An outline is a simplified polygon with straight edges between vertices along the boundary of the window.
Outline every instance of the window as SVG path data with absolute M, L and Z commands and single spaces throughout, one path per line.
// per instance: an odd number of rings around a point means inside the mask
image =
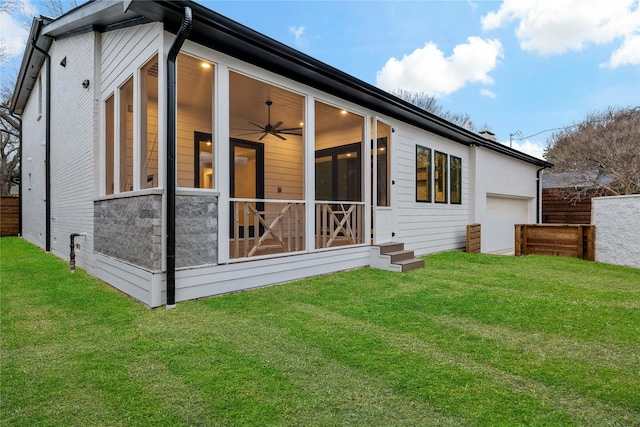
M 115 145 L 114 136 L 114 117 L 115 113 L 114 108 L 114 95 L 112 94 L 105 102 L 105 182 L 105 186 L 104 190 L 106 195 L 110 195 L 114 193 L 114 143 Z
M 323 201 L 344 201 L 361 202 L 363 198 L 362 191 L 362 139 L 365 123 L 363 117 L 339 108 L 317 101 L 315 101 L 315 138 L 316 180 L 315 184 L 316 200 Z
M 462 204 L 462 169 L 461 158 L 450 156 L 450 195 L 452 204 Z
M 328 201 L 360 201 L 361 197 L 360 192 L 361 175 L 360 152 L 361 151 L 360 142 L 316 151 L 316 199 Z
M 125 84 L 119 89 L 120 97 L 119 107 L 120 113 L 120 133 L 119 138 L 120 158 L 120 179 L 119 184 L 120 192 L 133 191 L 133 130 L 134 124 L 133 119 L 134 115 L 133 96 L 133 78 L 129 78 Z
M 142 104 L 141 119 L 140 158 L 141 188 L 150 188 L 158 186 L 158 58 L 156 54 L 141 70 L 141 98 Z
M 195 173 L 194 176 L 195 188 L 213 188 L 213 152 L 212 135 L 209 133 L 203 133 L 195 131 L 194 134 L 194 169 Z
M 198 188 L 213 188 L 215 184 L 215 172 L 213 168 L 215 162 L 215 142 L 212 138 L 213 133 L 213 107 L 215 66 L 208 62 L 182 53 L 178 55 L 177 70 L 177 183 L 179 187 Z
M 431 149 L 417 145 L 416 148 L 416 202 L 431 202 Z
M 390 164 L 389 160 L 389 154 L 391 135 L 391 127 L 388 125 L 377 121 L 377 143 L 374 148 L 377 154 L 377 176 L 377 195 L 376 202 L 377 206 L 390 206 L 389 189 L 389 181 L 390 176 L 389 169 Z
M 447 203 L 447 154 L 436 151 L 434 155 L 434 171 L 435 203 Z

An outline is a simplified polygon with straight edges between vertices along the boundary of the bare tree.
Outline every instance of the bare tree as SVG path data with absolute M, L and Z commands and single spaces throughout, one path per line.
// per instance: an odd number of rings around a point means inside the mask
M 15 82 L 15 75 L 10 77 L 5 74 L 0 92 L 0 195 L 4 196 L 9 195 L 12 184 L 12 177 L 17 177 L 20 162 L 19 153 L 20 134 L 21 130 L 19 120 L 15 117 L 9 111 L 13 89 Z M 0 12 L 9 14 L 26 29 L 29 30 L 33 17 L 24 8 L 24 3 L 17 0 L 0 0 Z M 77 6 L 77 0 L 47 0 L 39 3 L 50 16 L 57 17 Z M 6 63 L 11 60 L 6 51 L 5 47 L 0 42 L 0 63 Z
M 467 113 L 453 113 L 444 110 L 442 106 L 438 104 L 436 97 L 425 92 L 413 92 L 402 89 L 398 89 L 391 92 L 393 95 L 398 97 L 428 112 L 451 122 L 472 132 L 476 131 L 476 127 L 475 123 Z
M 1 91 L 0 98 L 0 196 L 9 196 L 12 184 L 12 178 L 18 174 L 20 159 L 18 154 L 20 139 L 20 121 L 9 113 L 9 106 L 11 98 L 11 93 L 8 87 L 4 86 Z
M 565 172 L 575 177 L 577 183 L 564 189 L 565 198 L 575 201 L 585 197 L 585 189 L 590 188 L 600 195 L 619 195 L 640 193 L 640 106 L 623 108 L 610 107 L 602 112 L 590 113 L 582 122 L 553 134 L 548 142 L 545 158 L 554 164 L 554 169 L 559 172 Z

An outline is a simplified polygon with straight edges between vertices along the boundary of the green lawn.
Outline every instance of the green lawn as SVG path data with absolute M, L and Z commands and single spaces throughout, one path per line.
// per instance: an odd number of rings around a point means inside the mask
M 426 257 L 426 268 L 404 274 L 364 269 L 215 298 L 179 303 L 175 309 L 148 309 L 81 271 L 70 275 L 66 263 L 17 238 L 4 238 L 0 240 L 1 370 L 0 422 L 5 426 L 135 426 L 281 425 L 292 426 L 543 425 L 640 426 L 640 270 L 569 259 L 545 257 L 512 257 L 447 253 Z

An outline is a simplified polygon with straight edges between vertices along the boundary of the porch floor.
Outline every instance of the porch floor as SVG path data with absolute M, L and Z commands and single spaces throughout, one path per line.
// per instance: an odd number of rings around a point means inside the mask
M 254 250 L 256 241 L 254 237 L 247 237 L 249 238 L 230 239 L 229 244 L 229 254 L 232 259 L 259 256 L 281 254 L 305 250 L 305 243 L 303 237 L 296 238 L 282 238 L 282 246 L 279 241 L 273 238 L 265 240 L 258 248 Z M 348 237 L 338 237 L 332 243 L 330 247 L 337 247 L 353 245 L 353 243 Z M 322 247 L 322 236 L 315 236 L 317 250 Z

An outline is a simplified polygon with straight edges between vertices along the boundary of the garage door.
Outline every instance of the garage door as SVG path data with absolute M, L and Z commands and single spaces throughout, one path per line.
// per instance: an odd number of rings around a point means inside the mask
M 489 253 L 513 251 L 514 247 L 514 224 L 525 224 L 530 222 L 529 215 L 529 204 L 534 201 L 528 199 L 492 196 L 487 196 L 486 203 L 487 213 L 485 220 L 482 224 L 482 252 Z

